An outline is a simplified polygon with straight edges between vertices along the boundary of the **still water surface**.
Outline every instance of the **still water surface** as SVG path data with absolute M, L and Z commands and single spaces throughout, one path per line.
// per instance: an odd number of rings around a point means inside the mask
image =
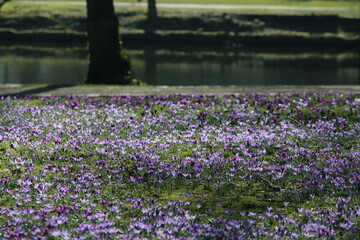
M 133 62 L 136 74 L 136 78 L 151 85 L 283 85 L 315 85 L 360 84 L 360 60 L 359 53 L 347 50 L 313 49 L 256 49 L 217 47 L 191 47 L 187 46 L 171 47 L 129 47 L 128 52 Z M 81 84 L 86 76 L 88 60 L 86 47 L 79 46 L 1 46 L 0 51 L 0 84 Z

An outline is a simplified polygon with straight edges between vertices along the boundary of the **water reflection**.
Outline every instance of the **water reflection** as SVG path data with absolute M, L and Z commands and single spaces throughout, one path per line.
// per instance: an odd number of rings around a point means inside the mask
M 137 78 L 152 85 L 289 85 L 296 85 L 360 84 L 359 61 L 359 53 L 348 51 L 334 50 L 282 49 L 259 49 L 227 48 L 223 47 L 215 48 L 171 47 L 150 47 L 142 48 L 130 47 L 128 51 L 133 61 Z M 87 69 L 87 51 L 85 47 L 73 46 L 42 47 L 20 46 L 0 47 L 0 83 L 15 84 L 81 84 L 85 78 Z
M 82 82 L 86 72 L 87 58 L 86 49 L 82 47 L 76 47 L 72 46 L 64 47 L 42 47 L 20 46 L 15 46 L 11 47 L 0 47 L 0 83 L 15 84 L 78 84 Z

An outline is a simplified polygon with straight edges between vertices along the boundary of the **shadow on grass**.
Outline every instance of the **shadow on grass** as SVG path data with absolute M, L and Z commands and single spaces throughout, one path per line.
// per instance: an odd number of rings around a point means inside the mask
M 27 96 L 36 95 L 42 93 L 53 91 L 59 89 L 67 87 L 72 87 L 76 85 L 49 85 L 51 86 L 37 87 L 31 87 L 31 89 L 26 89 L 20 88 L 20 91 L 13 93 L 7 93 L 0 95 L 0 97 L 10 97 L 23 96 Z

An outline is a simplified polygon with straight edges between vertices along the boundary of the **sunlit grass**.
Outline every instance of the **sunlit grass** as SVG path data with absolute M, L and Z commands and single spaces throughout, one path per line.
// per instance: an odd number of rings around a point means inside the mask
M 223 4 L 246 5 L 266 5 L 289 6 L 318 6 L 329 7 L 348 6 L 359 7 L 360 1 L 358 0 L 310 0 L 306 1 L 298 0 L 156 0 L 157 3 L 181 3 L 204 4 Z M 114 2 L 122 2 L 139 3 L 139 1 L 135 0 L 114 0 Z M 73 1 L 86 2 L 81 0 L 64 0 L 67 1 Z M 146 0 L 141 0 L 140 3 L 145 3 L 148 1 Z M 42 1 L 48 1 L 44 0 Z M 50 1 L 52 0 L 47 0 Z
M 168 8 L 159 7 L 159 14 L 170 11 L 180 11 L 186 13 L 198 13 L 225 12 L 248 14 L 288 14 L 292 15 L 327 14 L 360 18 L 360 1 L 356 0 L 352 1 L 298 1 L 278 0 L 274 1 L 260 0 L 249 1 L 243 0 L 228 0 L 224 1 L 212 0 L 208 1 L 198 0 L 193 1 L 189 0 L 178 1 L 172 0 L 158 0 L 157 3 L 182 3 L 205 4 L 222 4 L 261 5 L 288 6 L 311 7 L 331 7 L 328 9 L 318 10 L 294 9 L 289 10 L 273 9 L 264 9 L 258 8 L 248 9 L 231 9 L 227 10 L 215 9 L 206 9 Z M 53 4 L 36 4 L 28 3 L 24 1 L 20 2 L 10 2 L 4 5 L 0 13 L 5 16 L 11 15 L 16 16 L 50 16 L 59 15 L 73 17 L 82 17 L 86 16 L 86 8 L 81 5 Z M 118 12 L 146 12 L 146 6 L 139 6 L 135 4 L 132 6 L 128 6 L 116 7 Z M 137 3 L 137 1 L 131 0 L 118 1 L 121 2 L 132 2 Z M 339 6 L 339 10 L 335 8 Z M 142 3 L 147 2 L 143 0 Z
M 11 2 L 6 4 L 5 4 L 1 11 L 0 16 L 7 16 L 20 17 L 25 16 L 29 17 L 34 16 L 41 16 L 50 17 L 56 15 L 71 17 L 86 17 L 86 9 L 84 6 L 80 6 L 63 4 L 37 4 L 18 2 Z

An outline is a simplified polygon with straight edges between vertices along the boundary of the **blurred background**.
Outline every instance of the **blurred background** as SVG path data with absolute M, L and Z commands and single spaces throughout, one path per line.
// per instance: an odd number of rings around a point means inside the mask
M 360 58 L 359 54 L 360 14 L 360 0 L 271 0 L 155 0 L 155 17 L 150 11 L 148 5 L 150 0 L 114 0 L 115 10 L 119 20 L 122 41 L 132 62 L 136 79 L 147 85 L 341 85 L 360 85 Z M 26 1 L 8 0 L 2 2 L 0 12 L 0 84 L 27 84 L 70 85 L 83 84 L 86 75 L 88 63 L 88 52 L 86 42 L 86 1 Z

